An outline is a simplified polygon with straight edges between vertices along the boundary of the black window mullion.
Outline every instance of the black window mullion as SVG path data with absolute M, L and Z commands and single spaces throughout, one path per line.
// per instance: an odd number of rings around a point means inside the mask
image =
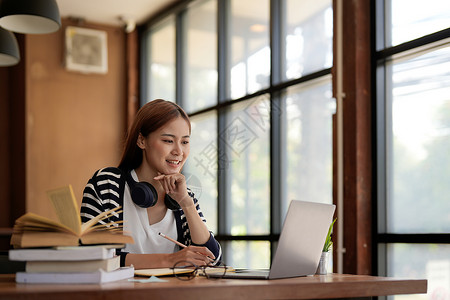
M 376 214 L 377 219 L 373 221 L 373 225 L 376 229 L 377 235 L 381 232 L 386 232 L 387 228 L 387 218 L 388 163 L 387 159 L 389 143 L 387 139 L 388 134 L 387 129 L 387 117 L 389 108 L 386 102 L 387 94 L 387 82 L 386 69 L 384 61 L 377 61 L 375 55 L 374 72 L 376 79 L 375 87 L 374 89 L 376 105 L 376 159 L 377 168 L 375 176 L 377 181 L 376 186 Z M 377 50 L 385 49 L 387 40 L 391 38 L 386 36 L 386 18 L 391 18 L 390 11 L 386 11 L 386 4 L 384 0 L 376 2 L 374 27 L 375 26 L 375 44 L 373 48 Z M 372 259 L 378 263 L 373 266 L 376 271 L 375 275 L 387 275 L 387 248 L 385 244 L 374 243 L 375 254 L 376 258 Z
M 141 35 L 139 42 L 139 52 L 140 50 L 139 56 L 140 60 L 139 64 L 140 70 L 139 68 L 140 76 L 140 106 L 142 106 L 146 103 L 146 99 L 149 98 L 148 94 L 148 90 L 151 88 L 150 83 L 148 71 L 149 57 L 151 57 L 151 48 L 149 44 L 150 36 L 150 29 L 146 29 Z
M 450 27 L 437 32 L 432 33 L 404 43 L 394 46 L 390 47 L 386 47 L 376 52 L 377 59 L 390 58 L 398 54 L 400 54 L 429 45 L 436 42 L 446 39 L 450 37 Z
M 186 10 L 182 10 L 176 15 L 175 26 L 176 26 L 175 35 L 176 42 L 175 43 L 175 82 L 176 89 L 175 93 L 176 97 L 176 102 L 183 108 L 185 100 L 185 88 L 184 81 L 185 75 L 186 55 L 184 49 L 186 49 L 186 27 L 185 20 Z
M 376 179 L 376 202 L 374 216 L 376 216 L 372 223 L 373 229 L 377 233 L 386 231 L 386 201 L 387 197 L 386 190 L 387 177 L 386 144 L 386 105 L 385 101 L 386 91 L 385 83 L 386 77 L 384 64 L 374 60 L 373 66 L 374 68 L 373 73 L 376 80 L 373 91 L 374 95 L 376 109 L 375 110 L 376 116 L 373 118 L 377 121 L 375 125 L 376 131 L 376 137 L 374 141 L 376 157 L 376 163 L 377 167 L 374 176 Z M 384 1 L 377 1 L 375 10 L 373 26 L 375 27 L 374 37 L 375 43 L 372 48 L 375 50 L 384 48 L 385 44 L 385 14 Z M 372 260 L 377 263 L 372 266 L 375 270 L 375 275 L 386 275 L 387 266 L 386 255 L 386 247 L 378 245 L 378 243 L 374 243 L 373 249 L 374 251 Z
M 218 103 L 219 105 L 228 99 L 229 99 L 230 89 L 230 85 L 229 62 L 231 49 L 230 40 L 230 24 L 229 17 L 231 9 L 230 1 L 226 0 L 218 0 L 218 18 L 217 16 L 218 24 L 217 28 L 218 32 Z
M 270 185 L 270 214 L 271 218 L 270 225 L 270 232 L 272 237 L 280 233 L 282 224 L 281 212 L 282 194 L 281 182 L 282 178 L 282 150 L 280 108 L 281 99 L 281 92 L 275 90 L 270 93 Z M 282 82 L 284 70 L 285 54 L 285 49 L 283 39 L 285 31 L 282 21 L 286 6 L 285 1 L 270 0 L 270 37 L 271 59 L 270 90 L 275 85 Z M 271 261 L 276 251 L 276 244 L 271 239 Z
M 411 233 L 407 234 L 403 233 L 395 233 L 397 234 L 389 233 L 381 233 L 383 234 L 378 234 L 377 239 L 377 243 L 383 243 L 387 244 L 392 243 L 400 243 L 423 244 L 450 244 L 450 233 L 434 233 L 436 234 L 426 233 L 421 234 L 419 233 Z
M 228 233 L 227 229 L 229 225 L 227 219 L 230 215 L 227 203 L 230 198 L 230 192 L 229 187 L 230 183 L 229 172 L 226 165 L 227 159 L 226 146 L 224 142 L 220 137 L 220 132 L 223 132 L 226 125 L 226 108 L 221 108 L 220 103 L 223 103 L 228 98 L 230 82 L 229 69 L 229 56 L 230 52 L 229 45 L 229 23 L 230 3 L 226 0 L 218 0 L 218 18 L 217 16 L 218 24 L 217 28 L 218 48 L 218 96 L 216 109 L 217 111 L 217 155 L 218 159 L 217 163 L 218 171 L 217 175 L 218 181 L 218 236 L 226 236 Z

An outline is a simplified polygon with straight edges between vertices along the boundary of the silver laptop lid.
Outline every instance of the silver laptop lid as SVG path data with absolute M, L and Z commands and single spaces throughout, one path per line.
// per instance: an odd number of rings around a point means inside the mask
M 269 274 L 269 279 L 283 278 L 310 275 L 315 274 L 329 227 L 331 223 L 335 209 L 335 205 L 292 200 L 289 206 L 287 214 L 285 219 L 272 265 Z

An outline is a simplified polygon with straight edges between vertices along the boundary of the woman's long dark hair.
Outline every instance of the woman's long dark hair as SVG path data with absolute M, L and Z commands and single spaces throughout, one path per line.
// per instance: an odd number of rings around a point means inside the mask
M 151 133 L 157 130 L 170 121 L 180 116 L 188 122 L 189 126 L 189 133 L 191 130 L 191 124 L 188 116 L 182 108 L 178 105 L 176 103 L 160 99 L 156 99 L 146 104 L 140 108 L 128 132 L 128 133 L 124 149 L 120 163 L 118 167 L 122 170 L 127 172 L 137 168 L 141 165 L 143 157 L 142 153 L 142 149 L 137 146 L 137 140 L 140 133 L 146 138 Z

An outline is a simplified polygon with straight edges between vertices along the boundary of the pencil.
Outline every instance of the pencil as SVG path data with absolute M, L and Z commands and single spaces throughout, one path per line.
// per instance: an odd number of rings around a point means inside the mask
M 160 232 L 158 234 L 164 238 L 165 238 L 170 241 L 178 245 L 183 248 L 186 248 L 187 246 L 171 238 Z
M 170 241 L 178 245 L 183 248 L 186 248 L 187 246 L 171 238 L 160 232 L 157 234 L 159 235 L 164 238 L 165 238 Z M 213 259 L 208 256 L 205 256 L 211 261 L 209 262 L 214 262 L 214 259 Z

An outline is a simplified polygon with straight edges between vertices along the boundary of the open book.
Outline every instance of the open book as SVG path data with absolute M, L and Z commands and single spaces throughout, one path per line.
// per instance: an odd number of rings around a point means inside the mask
M 16 248 L 49 247 L 58 246 L 70 246 L 100 244 L 125 244 L 134 242 L 131 236 L 124 235 L 121 224 L 112 222 L 99 225 L 98 222 L 105 219 L 114 214 L 120 213 L 120 207 L 104 212 L 100 214 L 86 223 L 82 224 L 76 200 L 71 185 L 64 187 L 48 191 L 47 193 L 60 222 L 32 213 L 27 213 L 16 220 L 13 230 L 13 234 L 11 240 L 11 244 Z
M 135 269 L 134 274 L 136 276 L 149 277 L 154 276 L 158 277 L 167 276 L 172 276 L 176 274 L 183 274 L 192 273 L 195 269 L 187 267 L 189 268 L 163 268 L 141 269 Z M 209 274 L 222 274 L 224 273 L 223 269 L 219 268 L 211 267 L 207 267 L 203 270 Z M 229 266 L 226 267 L 226 272 L 235 272 L 235 269 Z M 199 272 L 200 276 L 204 274 L 204 272 Z

